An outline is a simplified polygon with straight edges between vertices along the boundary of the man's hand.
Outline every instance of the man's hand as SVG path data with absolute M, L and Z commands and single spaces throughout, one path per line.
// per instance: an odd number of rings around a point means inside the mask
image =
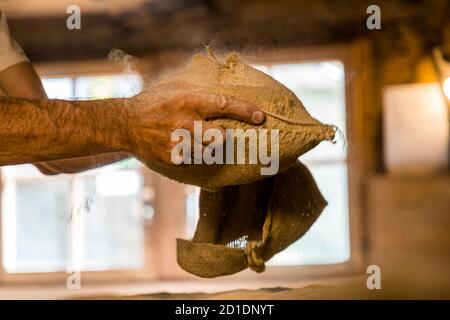
M 175 129 L 182 128 L 187 129 L 193 137 L 194 121 L 202 121 L 214 118 L 224 117 L 231 118 L 255 125 L 260 125 L 266 120 L 263 112 L 252 104 L 222 95 L 210 93 L 203 88 L 181 82 L 176 84 L 159 85 L 152 88 L 150 92 L 140 94 L 134 98 L 137 103 L 130 111 L 128 134 L 130 145 L 130 152 L 143 161 L 156 161 L 161 164 L 168 165 L 173 165 L 171 158 L 171 150 L 177 142 L 170 141 L 172 133 Z M 225 132 L 223 128 L 215 126 L 207 122 L 202 122 L 203 131 L 214 128 Z

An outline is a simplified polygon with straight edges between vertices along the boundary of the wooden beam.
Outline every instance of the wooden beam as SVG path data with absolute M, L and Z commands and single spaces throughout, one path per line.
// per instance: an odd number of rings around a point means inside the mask
M 238 4 L 234 1 L 208 1 L 190 0 L 188 5 L 181 6 L 174 0 L 164 6 L 157 1 L 136 10 L 124 11 L 115 15 L 104 13 L 82 13 L 82 30 L 67 30 L 66 25 L 67 15 L 53 16 L 14 17 L 9 19 L 11 32 L 33 61 L 40 62 L 49 61 L 94 59 L 106 57 L 112 48 L 119 48 L 139 57 L 168 50 L 197 50 L 204 45 L 212 43 L 224 49 L 235 50 L 263 47 L 284 47 L 288 46 L 345 42 L 365 34 L 384 46 L 383 54 L 388 55 L 401 51 L 408 51 L 408 32 L 414 37 L 423 38 L 421 46 L 438 42 L 441 37 L 443 21 L 450 18 L 448 3 L 441 0 L 417 1 L 379 1 L 382 12 L 382 30 L 371 31 L 366 28 L 365 24 L 368 1 L 354 1 L 334 3 L 322 0 L 313 2 L 301 1 L 281 1 L 275 5 L 267 1 L 248 1 Z

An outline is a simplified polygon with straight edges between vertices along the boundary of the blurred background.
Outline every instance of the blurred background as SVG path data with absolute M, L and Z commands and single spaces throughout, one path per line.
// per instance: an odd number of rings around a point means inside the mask
M 134 159 L 75 175 L 44 176 L 31 165 L 1 167 L 0 297 L 23 296 L 23 287 L 31 288 L 29 297 L 56 297 L 72 294 L 67 288 L 67 279 L 81 271 L 81 293 L 113 292 L 117 294 L 149 293 L 164 290 L 175 293 L 196 291 L 215 292 L 230 289 L 254 289 L 270 286 L 300 287 L 310 284 L 335 284 L 345 280 L 365 287 L 368 266 L 377 265 L 386 276 L 388 289 L 413 297 L 450 297 L 450 234 L 449 122 L 450 88 L 450 3 L 441 0 L 351 1 L 296 1 L 148 0 L 110 1 L 90 0 L 68 1 L 0 0 L 0 8 L 7 16 L 11 33 L 37 69 L 49 97 L 63 99 L 98 99 L 110 97 L 130 97 L 140 92 L 146 83 L 183 64 L 209 44 L 220 54 L 237 50 L 244 60 L 284 84 L 300 98 L 312 116 L 323 122 L 337 125 L 346 136 L 335 145 L 325 142 L 300 158 L 310 169 L 329 204 L 307 235 L 269 261 L 266 273 L 258 274 L 247 271 L 226 278 L 211 280 L 198 279 L 182 271 L 176 264 L 175 237 L 191 238 L 198 218 L 198 189 L 171 181 L 152 172 Z M 73 11 L 67 10 L 71 4 L 80 8 L 80 29 L 69 29 L 65 23 Z M 367 21 L 378 12 L 381 23 L 377 27 Z

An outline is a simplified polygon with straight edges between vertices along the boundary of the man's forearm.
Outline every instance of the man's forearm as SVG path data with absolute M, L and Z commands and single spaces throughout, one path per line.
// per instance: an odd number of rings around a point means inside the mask
M 10 98 L 0 98 L 0 165 L 7 165 L 54 160 L 68 158 L 87 156 L 102 153 L 126 151 L 127 138 L 126 129 L 128 116 L 125 105 L 133 102 L 128 99 L 115 99 L 83 101 L 47 100 L 30 100 Z
M 39 77 L 32 65 L 28 62 L 23 62 L 12 66 L 0 72 L 0 87 L 5 94 L 10 97 L 33 99 L 43 99 L 47 98 L 46 94 Z M 42 172 L 50 175 L 62 173 L 76 173 L 95 168 L 122 160 L 130 156 L 125 153 L 108 153 L 106 154 L 97 154 L 92 156 L 80 157 L 72 159 L 63 159 L 59 160 L 35 163 L 33 164 Z

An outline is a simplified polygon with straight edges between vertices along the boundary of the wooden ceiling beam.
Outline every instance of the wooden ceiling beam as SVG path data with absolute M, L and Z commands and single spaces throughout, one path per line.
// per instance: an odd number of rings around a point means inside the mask
M 444 0 L 380 0 L 382 19 L 382 30 L 371 31 L 366 28 L 365 21 L 368 15 L 365 10 L 370 1 L 356 1 L 334 2 L 322 0 L 310 1 L 283 0 L 274 5 L 273 1 L 199 0 L 169 0 L 168 2 L 150 1 L 137 9 L 124 11 L 115 15 L 100 13 L 82 15 L 81 30 L 67 30 L 66 25 L 66 15 L 59 16 L 19 17 L 9 19 L 11 32 L 34 62 L 105 58 L 113 48 L 119 48 L 133 55 L 142 56 L 167 50 L 181 50 L 186 51 L 197 50 L 203 46 L 212 43 L 220 48 L 230 50 L 237 50 L 261 47 L 275 47 L 343 42 L 355 37 L 367 36 L 395 48 L 407 48 L 410 34 L 422 37 L 423 46 L 438 43 L 442 37 L 442 27 L 450 18 L 448 2 Z

